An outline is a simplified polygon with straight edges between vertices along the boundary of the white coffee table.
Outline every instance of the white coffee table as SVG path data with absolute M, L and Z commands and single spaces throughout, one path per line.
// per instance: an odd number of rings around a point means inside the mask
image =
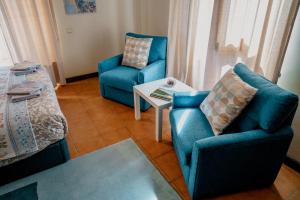
M 149 96 L 152 92 L 160 87 L 164 87 L 166 84 L 166 78 L 142 84 L 134 86 L 134 98 L 135 118 L 136 120 L 140 120 L 141 116 L 140 111 L 140 96 L 144 99 L 149 103 L 155 108 L 156 117 L 155 126 L 155 131 L 156 139 L 159 143 L 160 142 L 162 138 L 162 113 L 163 109 L 168 108 L 172 105 L 172 102 L 166 101 L 159 99 L 151 97 Z M 166 88 L 178 92 L 191 92 L 195 91 L 194 89 L 184 83 L 180 81 L 175 79 L 176 80 L 176 84 L 171 88 Z

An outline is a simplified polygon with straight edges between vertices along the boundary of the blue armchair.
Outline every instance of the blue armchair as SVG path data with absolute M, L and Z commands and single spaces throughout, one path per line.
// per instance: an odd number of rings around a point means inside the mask
M 152 44 L 150 50 L 148 62 L 147 66 L 141 70 L 134 68 L 121 65 L 123 55 L 121 54 L 110 58 L 103 61 L 99 62 L 98 67 L 100 86 L 101 96 L 111 99 L 132 107 L 134 106 L 133 93 L 133 86 L 144 83 L 164 78 L 166 74 L 166 66 L 167 38 L 160 36 L 153 36 L 143 35 L 132 33 L 125 34 L 128 36 L 140 38 L 153 38 Z M 147 110 L 151 105 L 144 100 L 142 98 L 140 104 L 142 112 L 143 111 Z
M 274 182 L 284 160 L 291 141 L 293 136 L 291 125 L 298 103 L 298 97 L 291 93 L 282 89 L 260 76 L 252 72 L 244 64 L 238 64 L 234 67 L 234 71 L 247 83 L 258 89 L 257 93 L 250 103 L 243 111 L 237 119 L 219 136 L 214 136 L 210 125 L 205 116 L 198 107 L 208 94 L 208 92 L 184 93 L 180 93 L 174 94 L 173 104 L 173 108 L 170 114 L 170 119 L 173 143 L 189 193 L 193 199 L 198 199 L 202 197 L 227 193 L 247 189 L 268 186 Z

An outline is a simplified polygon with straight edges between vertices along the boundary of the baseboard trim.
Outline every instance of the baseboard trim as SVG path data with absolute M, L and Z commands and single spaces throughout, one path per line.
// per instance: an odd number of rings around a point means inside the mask
M 297 161 L 287 156 L 284 162 L 285 164 L 296 171 L 300 173 L 300 163 Z
M 70 83 L 78 81 L 83 80 L 90 78 L 98 77 L 98 72 L 94 72 L 94 73 L 87 74 L 73 77 L 67 78 L 66 79 L 66 83 Z

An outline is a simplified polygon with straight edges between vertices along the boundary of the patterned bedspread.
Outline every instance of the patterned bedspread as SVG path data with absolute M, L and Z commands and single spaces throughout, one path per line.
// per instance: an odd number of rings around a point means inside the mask
M 51 144 L 63 139 L 68 130 L 66 120 L 62 112 L 61 112 L 53 86 L 46 69 L 42 67 L 35 73 L 27 75 L 23 77 L 26 80 L 39 81 L 47 86 L 42 93 L 40 97 L 28 100 L 23 103 L 24 104 L 17 104 L 20 105 L 26 106 L 27 118 L 25 117 L 26 115 L 16 115 L 19 117 L 23 117 L 24 125 L 27 119 L 29 121 L 30 127 L 32 132 L 35 144 L 32 145 L 31 151 L 25 152 L 24 150 L 22 154 L 15 156 L 11 156 L 7 159 L 0 159 L 0 167 L 10 164 L 17 161 L 28 157 L 42 150 Z M 6 87 L 4 78 L 1 83 L 0 79 L 0 90 Z M 0 101 L 0 105 L 4 105 L 4 100 L 3 97 Z M 0 138 L 0 145 L 3 144 Z M 0 115 L 0 119 L 5 117 Z M 33 140 L 29 137 L 29 141 Z M 28 138 L 30 135 L 28 133 Z

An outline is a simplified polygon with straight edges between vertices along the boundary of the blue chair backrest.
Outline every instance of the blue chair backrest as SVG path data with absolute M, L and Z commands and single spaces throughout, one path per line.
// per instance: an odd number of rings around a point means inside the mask
M 151 47 L 149 56 L 148 63 L 151 63 L 158 60 L 166 60 L 167 54 L 167 37 L 161 36 L 157 36 L 145 35 L 133 33 L 127 33 L 126 35 L 131 37 L 142 38 L 153 38 Z
M 291 125 L 293 118 L 297 108 L 298 102 L 298 96 L 288 91 L 281 88 L 275 84 L 261 76 L 251 71 L 246 65 L 239 63 L 234 68 L 235 73 L 237 73 L 243 81 L 247 82 L 250 85 L 258 89 L 256 95 L 243 111 L 239 117 L 234 121 L 231 127 L 238 126 L 240 131 L 247 131 L 255 129 L 260 128 L 269 132 L 273 132 L 285 125 Z

